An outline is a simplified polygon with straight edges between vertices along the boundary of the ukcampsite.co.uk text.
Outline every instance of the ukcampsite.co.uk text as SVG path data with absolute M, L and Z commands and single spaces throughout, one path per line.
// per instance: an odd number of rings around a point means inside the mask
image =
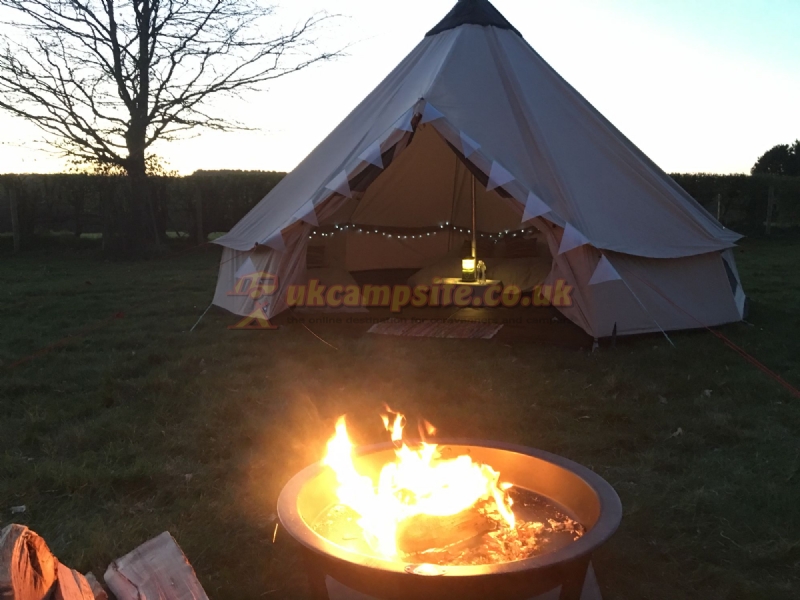
M 465 307 L 542 307 L 546 306 L 569 307 L 573 305 L 572 296 L 573 287 L 567 284 L 565 280 L 559 279 L 553 284 L 535 286 L 534 290 L 524 293 L 515 285 L 504 286 L 497 284 L 482 287 L 458 284 L 435 283 L 415 286 L 403 285 L 322 285 L 319 280 L 312 280 L 302 285 L 290 285 L 286 293 L 287 304 L 291 307 L 320 308 L 338 308 L 379 307 L 390 308 L 392 312 L 401 312 L 403 308 L 444 307 L 448 306 Z

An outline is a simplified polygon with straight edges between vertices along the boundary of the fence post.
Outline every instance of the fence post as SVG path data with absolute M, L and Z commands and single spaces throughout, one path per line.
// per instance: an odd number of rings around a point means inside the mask
M 201 245 L 207 241 L 204 231 L 203 218 L 203 206 L 202 195 L 199 189 L 195 186 L 195 211 L 196 233 L 196 244 Z
M 19 218 L 19 210 L 17 194 L 15 189 L 10 186 L 6 188 L 9 199 L 13 237 L 13 250 L 14 254 L 20 253 L 21 243 L 21 228 Z
M 768 192 L 768 202 L 766 223 L 765 225 L 766 231 L 766 235 L 770 236 L 771 232 L 772 220 L 775 204 L 775 192 L 774 185 L 770 185 Z

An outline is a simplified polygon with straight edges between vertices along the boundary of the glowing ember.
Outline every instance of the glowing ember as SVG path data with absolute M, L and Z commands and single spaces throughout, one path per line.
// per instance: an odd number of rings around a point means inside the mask
M 397 532 L 399 523 L 419 515 L 442 517 L 454 516 L 481 502 L 494 502 L 499 513 L 512 530 L 515 526 L 515 517 L 511 509 L 512 501 L 506 492 L 512 485 L 499 482 L 499 473 L 486 465 L 476 463 L 467 455 L 445 460 L 440 455 L 437 445 L 424 442 L 412 448 L 403 441 L 405 419 L 401 414 L 393 413 L 394 418 L 383 416 L 384 423 L 397 447 L 395 461 L 383 466 L 377 483 L 367 476 L 360 474 L 355 467 L 352 454 L 353 446 L 349 438 L 344 417 L 338 419 L 335 435 L 328 443 L 324 464 L 332 468 L 336 476 L 338 485 L 336 492 L 339 503 L 359 514 L 358 525 L 362 528 L 366 540 L 375 551 L 389 558 L 398 558 Z M 424 421 L 419 432 L 431 434 L 436 430 L 428 423 Z

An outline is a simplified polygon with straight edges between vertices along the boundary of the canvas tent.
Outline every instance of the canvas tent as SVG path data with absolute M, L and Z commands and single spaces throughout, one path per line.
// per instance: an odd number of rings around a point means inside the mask
M 545 62 L 488 0 L 460 0 L 453 9 L 353 112 L 291 173 L 226 235 L 215 241 L 224 247 L 214 303 L 242 316 L 253 312 L 253 299 L 228 294 L 244 271 L 254 268 L 277 276 L 280 289 L 308 280 L 307 254 L 317 228 L 334 227 L 337 234 L 326 242 L 346 270 L 426 267 L 461 243 L 452 237 L 471 228 L 471 179 L 478 180 L 477 206 L 482 236 L 513 235 L 526 227 L 538 229 L 550 253 L 546 283 L 562 279 L 574 286 L 573 305 L 559 310 L 593 337 L 649 332 L 710 326 L 742 320 L 746 302 L 731 249 L 740 236 L 725 228 L 639 150 Z M 268 318 L 287 309 L 284 295 L 278 293 L 264 310 Z M 447 235 L 429 235 L 436 227 L 447 228 Z

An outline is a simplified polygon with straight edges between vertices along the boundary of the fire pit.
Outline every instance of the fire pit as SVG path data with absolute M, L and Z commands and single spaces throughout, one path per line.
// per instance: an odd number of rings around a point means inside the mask
M 621 502 L 612 487 L 592 471 L 566 459 L 542 451 L 492 442 L 458 440 L 411 444 L 402 441 L 402 416 L 398 416 L 392 429 L 393 443 L 352 449 L 342 420 L 323 460 L 301 471 L 283 488 L 277 507 L 282 526 L 303 546 L 314 599 L 329 599 L 329 582 L 380 600 L 433 599 L 483 600 L 488 599 L 528 600 L 547 593 L 547 599 L 580 600 L 593 552 L 610 538 L 621 521 Z

